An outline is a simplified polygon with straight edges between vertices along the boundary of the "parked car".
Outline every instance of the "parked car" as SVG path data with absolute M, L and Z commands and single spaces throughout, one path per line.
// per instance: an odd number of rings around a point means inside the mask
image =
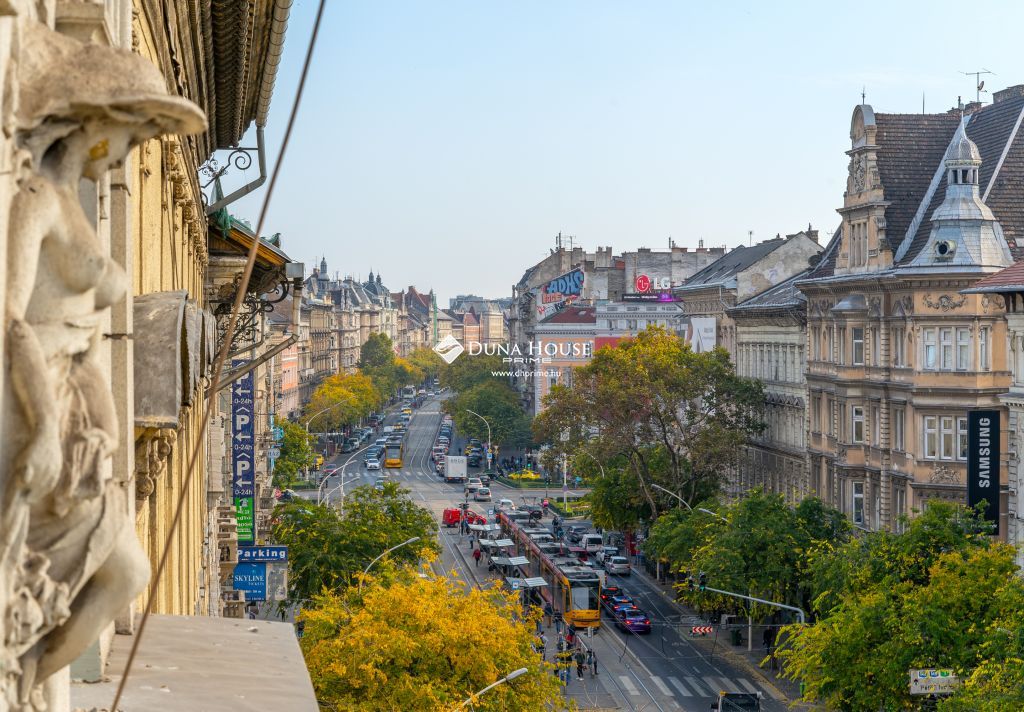
M 350 438 L 345 440 L 341 447 L 341 453 L 349 453 L 354 451 L 358 448 L 359 442 L 356 440 Z
M 480 486 L 475 492 L 473 497 L 474 501 L 492 501 L 491 492 L 488 487 Z
M 608 574 L 617 575 L 630 575 L 631 570 L 628 558 L 621 556 L 611 556 L 606 558 L 604 565 L 605 570 Z
M 480 478 L 468 478 L 465 484 L 464 489 L 465 492 L 474 492 L 478 490 L 482 485 Z
M 651 633 L 651 625 L 649 617 L 642 610 L 626 608 L 619 611 L 615 617 L 615 625 L 622 630 L 635 633 Z
M 365 466 L 367 470 L 381 470 L 381 463 L 379 459 L 371 458 L 365 461 Z

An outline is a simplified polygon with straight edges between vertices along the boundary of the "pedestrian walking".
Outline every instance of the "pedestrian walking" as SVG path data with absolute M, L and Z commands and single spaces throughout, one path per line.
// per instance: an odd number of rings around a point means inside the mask
M 551 603 L 546 601 L 543 607 L 543 611 L 545 619 L 545 625 L 550 628 L 553 612 L 552 608 Z
M 554 617 L 555 626 L 556 632 L 559 636 L 562 634 L 563 624 L 563 620 L 562 616 L 560 612 L 555 612 Z
M 473 554 L 472 555 L 475 560 L 477 568 L 480 564 L 480 562 L 482 555 L 481 550 L 478 548 L 473 550 Z
M 584 667 L 586 663 L 586 657 L 584 653 L 581 649 L 577 648 L 574 658 L 577 670 L 577 679 L 581 681 L 583 680 Z

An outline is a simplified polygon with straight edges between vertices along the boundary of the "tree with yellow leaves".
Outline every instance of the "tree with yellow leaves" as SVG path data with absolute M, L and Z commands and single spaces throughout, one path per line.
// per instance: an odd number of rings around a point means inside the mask
M 421 577 L 415 569 L 392 570 L 385 566 L 361 593 L 353 588 L 342 594 L 327 593 L 314 599 L 314 606 L 299 615 L 305 624 L 301 645 L 318 699 L 328 708 L 343 710 L 456 710 L 470 697 L 474 710 L 536 710 L 565 709 L 566 704 L 550 665 L 533 649 L 535 618 L 523 616 L 519 596 L 497 589 L 466 591 L 462 582 L 448 578 Z M 475 698 L 474 694 L 519 668 L 526 668 L 528 672 Z
M 315 391 L 306 407 L 306 413 L 313 415 L 310 425 L 313 430 L 327 429 L 332 430 L 356 423 L 371 413 L 380 400 L 380 394 L 369 377 L 361 373 L 353 374 L 336 374 L 325 378 Z

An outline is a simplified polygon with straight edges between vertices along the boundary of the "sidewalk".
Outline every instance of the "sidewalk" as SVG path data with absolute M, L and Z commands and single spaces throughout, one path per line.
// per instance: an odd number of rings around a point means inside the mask
M 740 646 L 735 646 L 730 643 L 727 626 L 720 626 L 717 621 L 710 621 L 717 631 L 717 637 L 699 638 L 692 640 L 709 652 L 714 651 L 714 655 L 724 657 L 776 690 L 781 698 L 790 703 L 793 709 L 813 710 L 821 708 L 811 703 L 800 702 L 800 686 L 799 682 L 780 677 L 780 670 L 771 670 L 768 663 L 761 665 L 767 654 L 759 639 L 760 626 L 754 624 L 754 649 L 747 651 L 747 629 L 745 623 L 741 626 L 744 643 Z M 684 618 L 697 618 L 706 619 L 677 601 L 672 581 L 663 582 L 657 581 L 641 566 L 633 566 L 632 574 L 640 577 L 665 596 Z

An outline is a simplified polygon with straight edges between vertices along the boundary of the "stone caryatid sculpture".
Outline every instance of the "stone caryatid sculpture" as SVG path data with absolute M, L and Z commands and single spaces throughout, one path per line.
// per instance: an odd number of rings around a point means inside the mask
M 167 93 L 164 77 L 149 61 L 128 51 L 80 43 L 28 20 L 20 33 L 16 73 L 16 188 L 11 204 L 6 268 L 3 427 L 0 462 L 4 487 L 0 501 L 0 632 L 4 641 L 0 661 L 0 710 L 46 709 L 45 680 L 83 652 L 144 587 L 149 575 L 148 561 L 135 536 L 127 500 L 135 494 L 127 481 L 111 472 L 111 453 L 117 442 L 118 423 L 110 383 L 99 357 L 108 307 L 124 298 L 127 282 L 123 268 L 110 258 L 80 202 L 80 179 L 97 180 L 123 160 L 132 147 L 161 133 L 192 134 L 206 129 L 204 115 L 193 103 Z

